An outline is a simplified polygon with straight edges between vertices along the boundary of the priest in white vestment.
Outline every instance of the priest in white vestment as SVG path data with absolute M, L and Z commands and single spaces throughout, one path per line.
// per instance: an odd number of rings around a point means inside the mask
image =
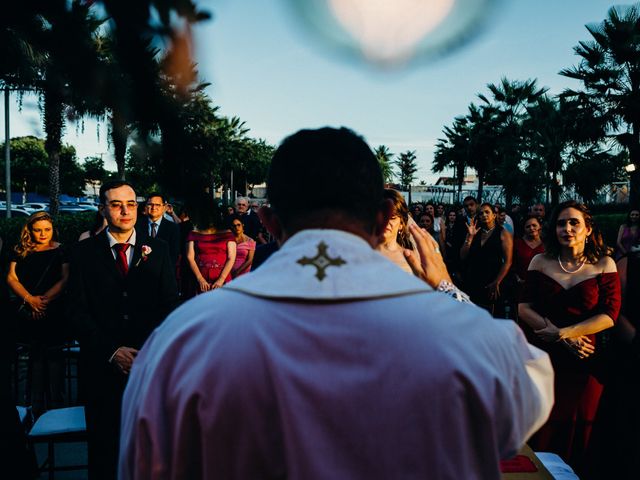
M 499 459 L 512 457 L 548 416 L 553 400 L 553 372 L 547 355 L 528 344 L 515 322 L 493 319 L 486 311 L 436 290 L 452 290 L 443 262 L 428 235 L 413 226 L 422 259 L 408 258 L 420 278 L 409 275 L 372 249 L 389 218 L 389 206 L 382 201 L 382 177 L 374 155 L 361 138 L 346 129 L 303 130 L 285 140 L 275 154 L 269 175 L 268 192 L 272 208 L 261 211 L 263 219 L 283 245 L 260 269 L 182 305 L 152 334 L 136 358 L 124 398 L 119 474 L 121 479 L 500 479 Z M 316 196 L 299 205 L 306 184 Z

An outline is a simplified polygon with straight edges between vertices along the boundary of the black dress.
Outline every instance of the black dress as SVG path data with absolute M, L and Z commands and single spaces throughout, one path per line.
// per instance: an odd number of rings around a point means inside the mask
M 473 303 L 486 309 L 493 313 L 494 307 L 498 299 L 492 300 L 489 298 L 488 291 L 485 287 L 496 279 L 498 273 L 504 262 L 501 238 L 501 234 L 503 229 L 501 226 L 496 226 L 482 246 L 481 241 L 481 234 L 477 234 L 473 240 L 464 263 L 464 290 L 470 297 Z
M 61 247 L 39 252 L 32 252 L 22 258 L 14 252 L 10 261 L 16 263 L 15 272 L 19 281 L 32 296 L 43 295 L 62 278 L 62 265 L 69 262 L 65 252 Z M 60 296 L 48 304 L 45 318 L 41 320 L 35 320 L 19 323 L 18 328 L 22 340 L 30 341 L 37 340 L 48 346 L 58 345 L 64 342 L 67 330 L 64 320 L 63 296 Z
M 33 411 L 36 416 L 51 408 L 58 408 L 64 405 L 64 365 L 62 351 L 62 346 L 67 336 L 67 331 L 64 313 L 64 294 L 47 304 L 46 314 L 43 318 L 26 320 L 16 316 L 18 336 L 19 342 L 28 344 L 29 352 L 29 365 L 30 401 Z M 49 250 L 30 253 L 23 258 L 13 253 L 11 261 L 16 263 L 15 270 L 18 280 L 32 296 L 43 295 L 62 278 L 62 265 L 69 262 L 62 247 Z

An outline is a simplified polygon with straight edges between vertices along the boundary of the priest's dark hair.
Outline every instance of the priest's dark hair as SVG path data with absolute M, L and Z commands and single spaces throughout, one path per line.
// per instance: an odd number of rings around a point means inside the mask
M 338 215 L 360 223 L 367 230 L 374 229 L 376 216 L 383 198 L 383 177 L 378 161 L 364 139 L 349 129 L 324 127 L 316 130 L 301 130 L 285 139 L 274 154 L 267 181 L 267 195 L 272 208 L 280 220 L 284 229 L 290 231 L 317 226 L 330 227 L 330 218 Z

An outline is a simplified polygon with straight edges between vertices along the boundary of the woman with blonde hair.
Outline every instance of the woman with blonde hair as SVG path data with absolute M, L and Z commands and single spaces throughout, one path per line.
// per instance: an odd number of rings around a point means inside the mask
M 20 238 L 10 260 L 7 282 L 17 301 L 15 311 L 20 335 L 29 345 L 31 401 L 34 413 L 38 415 L 47 409 L 61 406 L 63 399 L 63 361 L 60 349 L 53 348 L 64 343 L 66 330 L 63 324 L 63 316 L 62 296 L 68 279 L 69 265 L 61 246 L 55 239 L 55 231 L 52 217 L 46 212 L 38 212 L 31 215 L 21 230 Z

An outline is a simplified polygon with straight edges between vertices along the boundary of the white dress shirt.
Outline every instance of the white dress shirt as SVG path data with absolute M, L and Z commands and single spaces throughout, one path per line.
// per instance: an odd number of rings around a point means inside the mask
M 127 263 L 130 268 L 133 257 L 136 241 L 136 232 L 134 227 L 129 238 L 126 242 L 120 242 L 115 239 L 110 232 L 108 226 L 106 230 L 107 237 L 112 254 L 115 260 L 117 256 L 115 249 L 113 248 L 116 244 L 123 243 L 127 243 L 130 245 L 126 251 Z

